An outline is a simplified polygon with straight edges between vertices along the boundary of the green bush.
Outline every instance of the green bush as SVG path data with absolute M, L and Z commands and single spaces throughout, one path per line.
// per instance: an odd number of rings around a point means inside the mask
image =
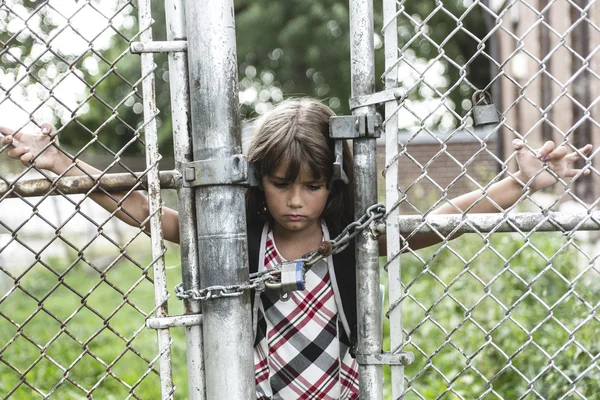
M 122 261 L 105 270 L 96 270 L 82 261 L 67 265 L 69 260 L 44 260 L 57 274 L 53 273 L 40 262 L 32 266 L 20 280 L 20 285 L 0 299 L 0 398 L 31 400 L 44 398 L 43 393 L 57 399 L 86 399 L 85 391 L 90 391 L 94 399 L 122 399 L 126 398 L 155 399 L 160 398 L 160 381 L 157 373 L 159 365 L 154 363 L 158 350 L 156 331 L 145 328 L 145 320 L 154 308 L 154 290 L 152 282 L 152 272 L 149 260 L 137 261 L 130 255 L 132 261 Z M 171 332 L 173 339 L 172 351 L 174 380 L 177 387 L 175 399 L 187 399 L 187 374 L 184 331 L 174 328 Z M 181 268 L 167 268 L 168 282 L 180 282 Z M 182 304 L 172 296 L 169 302 L 170 314 L 182 314 Z M 178 254 L 168 253 L 166 265 L 179 265 Z
M 426 398 L 463 399 L 530 398 L 558 399 L 575 391 L 586 398 L 595 398 L 600 391 L 600 371 L 597 366 L 597 358 L 600 351 L 600 324 L 597 310 L 600 299 L 598 271 L 574 241 L 557 233 L 538 233 L 528 237 L 518 234 L 494 234 L 487 241 L 474 234 L 469 234 L 449 243 L 418 252 L 418 257 L 408 253 L 401 257 L 402 280 L 405 291 L 401 305 L 405 341 L 404 350 L 415 353 L 416 361 L 405 369 L 407 399 Z
M 573 241 L 557 233 L 533 234 L 527 241 L 517 234 L 494 234 L 488 242 L 471 233 L 445 245 L 419 251 L 418 257 L 406 253 L 401 259 L 405 296 L 401 304 L 406 340 L 404 350 L 413 352 L 417 360 L 406 369 L 406 399 L 456 399 L 535 398 L 558 399 L 575 390 L 582 396 L 592 399 L 600 392 L 600 373 L 597 365 L 600 331 L 597 310 L 600 299 L 598 273 Z M 23 275 L 17 288 L 0 298 L 0 398 L 31 400 L 44 397 L 37 390 L 58 399 L 84 399 L 86 390 L 98 399 L 122 399 L 131 394 L 140 399 L 158 399 L 160 384 L 153 361 L 157 354 L 156 332 L 144 328 L 145 318 L 154 308 L 152 276 L 148 261 L 123 261 L 103 271 L 93 269 L 81 261 L 70 264 L 57 259 L 45 261 L 58 273 L 53 273 L 41 263 L 35 264 Z M 187 399 L 187 378 L 184 331 L 173 328 L 173 375 L 177 389 L 175 399 Z M 180 281 L 181 268 L 168 268 L 169 284 Z M 172 297 L 169 301 L 170 314 L 182 314 L 182 304 Z M 178 255 L 173 251 L 167 255 L 167 265 L 179 265 Z M 385 398 L 390 398 L 389 371 L 386 367 L 387 382 Z M 389 327 L 385 324 L 385 342 L 389 341 Z

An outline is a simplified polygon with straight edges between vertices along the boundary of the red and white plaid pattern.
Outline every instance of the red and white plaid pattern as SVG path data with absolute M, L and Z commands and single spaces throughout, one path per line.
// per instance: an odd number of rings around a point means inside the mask
M 327 260 L 322 260 L 311 268 L 306 275 L 306 287 L 304 291 L 292 292 L 289 301 L 280 301 L 279 294 L 272 291 L 264 292 L 261 297 L 258 320 L 258 341 L 254 352 L 257 399 L 358 399 L 358 366 L 346 347 L 338 338 L 341 327 L 329 273 Z M 282 261 L 273 242 L 272 233 L 269 232 L 266 242 L 264 265 L 269 270 Z

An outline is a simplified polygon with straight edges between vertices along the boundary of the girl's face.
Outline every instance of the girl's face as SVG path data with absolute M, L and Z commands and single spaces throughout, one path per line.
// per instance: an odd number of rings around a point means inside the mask
M 322 178 L 316 179 L 302 169 L 294 182 L 286 181 L 286 175 L 287 165 L 281 165 L 275 172 L 262 178 L 262 183 L 268 209 L 275 222 L 275 231 L 281 234 L 312 233 L 320 229 L 320 217 L 326 205 L 330 190 L 326 186 L 326 180 Z

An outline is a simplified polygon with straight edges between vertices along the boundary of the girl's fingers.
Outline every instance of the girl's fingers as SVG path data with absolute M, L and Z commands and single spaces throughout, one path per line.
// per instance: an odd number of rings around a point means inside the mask
M 14 133 L 14 131 L 6 127 L 0 126 L 0 133 L 5 136 L 9 135 L 13 135 Z
M 565 177 L 570 178 L 574 177 L 579 174 L 582 173 L 582 175 L 589 175 L 591 172 L 591 170 L 587 169 L 584 170 L 580 169 L 570 169 L 566 171 L 565 176 Z
M 1 140 L 1 144 L 4 146 L 13 143 L 13 137 L 9 135 L 10 136 L 3 136 Z
M 9 145 L 13 143 L 13 131 L 7 128 L 3 127 L 0 126 L 1 140 L 2 147 L 3 146 Z
M 525 145 L 523 141 L 519 139 L 514 139 L 512 142 L 512 143 L 514 150 L 518 151 L 522 149 L 524 146 Z
M 593 148 L 592 144 L 588 144 L 583 147 L 584 148 L 579 149 L 579 150 L 582 154 L 587 155 L 591 152 Z
M 25 154 L 29 152 L 29 148 L 27 147 L 19 147 L 9 150 L 8 153 L 7 153 L 10 158 L 14 158 L 15 159 L 20 158 Z
M 18 140 L 22 134 L 22 132 L 16 132 L 13 130 L 6 127 L 0 126 L 0 134 L 1 134 L 5 137 L 13 137 Z
M 547 160 L 549 154 L 554 150 L 555 146 L 555 145 L 553 141 L 547 141 L 538 151 L 537 157 L 542 160 Z
M 579 150 L 578 152 L 574 152 L 570 153 L 565 157 L 569 162 L 573 162 L 577 161 L 582 158 L 581 155 L 582 155 L 586 156 L 590 154 L 593 148 L 592 144 L 588 144 L 580 149 Z
M 53 126 L 49 123 L 44 123 L 41 125 L 40 126 L 42 134 L 47 135 L 53 134 L 55 130 Z
M 569 152 L 569 148 L 565 145 L 561 145 L 553 150 L 550 154 L 548 154 L 546 158 L 551 161 L 554 161 L 559 160 L 566 156 Z
M 29 163 L 33 158 L 33 154 L 31 152 L 27 152 L 20 157 L 20 161 L 25 164 Z

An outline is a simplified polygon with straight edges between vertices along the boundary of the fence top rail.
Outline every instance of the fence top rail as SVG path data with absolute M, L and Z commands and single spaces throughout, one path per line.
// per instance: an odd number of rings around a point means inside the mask
M 508 232 L 528 232 L 533 231 L 542 232 L 557 231 L 562 232 L 590 230 L 600 230 L 600 211 L 595 211 L 575 213 L 555 212 L 550 211 L 541 213 L 513 213 L 509 214 L 495 213 L 469 214 L 436 215 L 422 216 L 418 215 L 404 216 L 399 216 L 399 232 L 404 235 L 418 233 L 437 233 L 445 235 L 450 234 Z

